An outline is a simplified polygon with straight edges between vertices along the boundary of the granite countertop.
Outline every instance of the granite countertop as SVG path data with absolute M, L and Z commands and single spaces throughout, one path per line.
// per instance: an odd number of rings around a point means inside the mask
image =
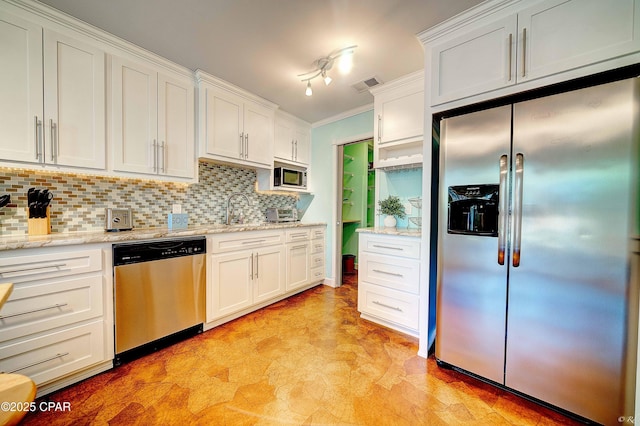
M 176 230 L 171 230 L 167 228 L 138 228 L 130 231 L 110 232 L 101 231 L 97 232 L 57 233 L 46 235 L 31 236 L 27 235 L 0 237 L 0 251 L 12 250 L 29 248 L 48 247 L 97 243 L 116 243 L 141 240 L 164 238 L 198 236 L 210 234 L 264 230 L 282 229 L 319 226 L 326 226 L 326 223 L 264 223 L 227 225 L 219 224 L 196 226 L 191 226 L 186 229 Z
M 388 235 L 406 236 L 415 237 L 421 237 L 421 229 L 411 228 L 378 228 L 371 227 L 367 228 L 358 228 L 355 232 L 362 233 L 370 233 Z

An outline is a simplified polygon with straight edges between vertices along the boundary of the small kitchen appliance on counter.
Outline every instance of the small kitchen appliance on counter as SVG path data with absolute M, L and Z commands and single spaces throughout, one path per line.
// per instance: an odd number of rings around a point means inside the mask
M 132 217 L 132 213 L 130 208 L 119 209 L 113 208 L 105 208 L 105 231 L 110 232 L 122 231 L 131 230 L 133 227 Z
M 275 223 L 294 222 L 298 221 L 298 213 L 296 208 L 268 208 L 266 212 L 266 221 L 268 222 Z

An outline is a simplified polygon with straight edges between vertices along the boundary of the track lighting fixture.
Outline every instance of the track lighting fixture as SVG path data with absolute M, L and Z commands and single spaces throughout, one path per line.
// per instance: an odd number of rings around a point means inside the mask
M 333 67 L 334 60 L 339 59 L 338 67 L 341 73 L 347 73 L 351 70 L 352 64 L 352 60 L 354 49 L 358 46 L 355 45 L 336 50 L 326 57 L 320 58 L 314 62 L 315 69 L 306 73 L 297 76 L 300 77 L 302 82 L 307 82 L 307 85 L 305 93 L 308 96 L 312 96 L 311 81 L 317 77 L 321 76 L 324 82 L 327 86 L 332 82 L 332 78 L 326 73 Z

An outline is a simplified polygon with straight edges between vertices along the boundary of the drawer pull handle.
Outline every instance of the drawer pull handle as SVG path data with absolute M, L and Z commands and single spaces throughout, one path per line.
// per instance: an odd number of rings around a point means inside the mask
M 66 303 L 62 303 L 64 304 L 58 304 L 51 306 L 33 310 L 17 313 L 8 315 L 4 315 L 0 316 L 0 320 L 5 320 L 5 319 L 14 317 L 43 311 L 53 309 L 59 308 L 69 305 Z
M 398 307 L 394 307 L 377 301 L 373 301 L 373 303 L 383 307 L 387 308 L 400 312 L 402 312 L 402 309 Z
M 374 243 L 373 247 L 387 249 L 389 249 L 403 251 L 404 249 L 400 247 L 391 247 L 391 246 L 375 245 Z
M 38 365 L 69 355 L 69 354 L 70 353 L 67 352 L 63 353 L 59 353 L 52 357 L 21 367 L 8 372 L 9 374 L 14 373 L 18 371 L 24 370 L 31 367 Z
M 268 240 L 263 239 L 261 240 L 244 241 L 243 240 L 242 244 L 256 244 L 261 243 L 266 241 Z
M 292 249 L 308 248 L 307 247 L 306 245 L 300 245 L 292 247 Z
M 399 277 L 403 277 L 404 275 L 402 274 L 389 272 L 381 270 L 374 269 L 373 272 L 375 272 L 388 275 Z
M 315 263 L 319 263 L 322 262 L 322 259 L 318 258 L 316 260 L 315 258 Z
M 57 263 L 55 264 L 46 265 L 38 266 L 30 266 L 18 269 L 6 270 L 4 270 L 0 271 L 0 274 L 9 274 L 14 273 L 25 272 L 34 270 L 38 270 L 50 268 L 57 268 L 61 267 L 66 266 L 66 263 Z
M 297 234 L 292 234 L 291 237 L 294 238 L 305 238 L 307 237 L 306 233 L 299 233 Z

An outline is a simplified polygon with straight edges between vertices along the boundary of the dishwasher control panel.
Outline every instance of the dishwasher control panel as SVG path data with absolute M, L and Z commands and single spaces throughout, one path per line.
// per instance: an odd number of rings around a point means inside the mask
M 203 236 L 198 238 L 163 240 L 118 244 L 113 245 L 113 258 L 114 266 L 158 260 L 173 258 L 177 257 L 198 255 L 206 253 L 206 240 Z

